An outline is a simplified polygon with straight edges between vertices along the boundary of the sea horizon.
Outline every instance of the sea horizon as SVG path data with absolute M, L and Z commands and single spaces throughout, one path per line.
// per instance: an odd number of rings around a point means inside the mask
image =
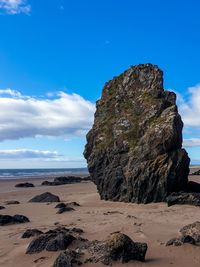
M 56 175 L 69 174 L 88 173 L 88 169 L 86 168 L 30 168 L 32 169 L 28 168 L 11 169 L 5 168 L 7 169 L 0 169 L 0 179 L 3 178 L 22 177 L 40 176 L 43 175 Z

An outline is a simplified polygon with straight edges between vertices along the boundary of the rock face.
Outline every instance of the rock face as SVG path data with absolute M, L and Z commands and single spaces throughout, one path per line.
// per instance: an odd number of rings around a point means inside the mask
M 163 73 L 158 67 L 150 64 L 145 64 L 132 67 L 119 76 L 108 82 L 104 86 L 101 99 L 96 104 L 96 110 L 94 124 L 92 128 L 87 135 L 87 143 L 85 148 L 84 155 L 88 163 L 88 168 L 91 178 L 97 186 L 101 198 L 107 200 L 143 203 L 166 201 L 167 196 L 174 192 L 183 191 L 187 191 L 187 187 L 189 170 L 189 159 L 187 153 L 182 147 L 182 130 L 183 124 L 176 105 L 176 95 L 172 92 L 164 91 L 163 86 Z

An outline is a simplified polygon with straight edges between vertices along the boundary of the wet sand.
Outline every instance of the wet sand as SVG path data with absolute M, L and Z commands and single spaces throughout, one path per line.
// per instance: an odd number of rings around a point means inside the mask
M 140 204 L 112 202 L 100 200 L 96 187 L 92 182 L 86 182 L 79 184 L 74 184 L 58 186 L 40 186 L 45 177 L 38 178 L 26 180 L 35 184 L 35 188 L 15 188 L 14 185 L 25 180 L 20 180 L 0 181 L 0 204 L 7 208 L 3 210 L 0 210 L 0 214 L 9 214 L 7 215 L 21 214 L 26 216 L 30 219 L 30 223 L 2 226 L 0 228 L 0 266 L 5 267 L 9 267 L 13 266 L 17 267 L 38 266 L 47 267 L 51 266 L 60 252 L 49 252 L 45 251 L 30 255 L 25 254 L 26 248 L 32 239 L 22 239 L 21 236 L 27 228 L 36 228 L 43 231 L 55 228 L 55 223 L 67 227 L 78 227 L 84 230 L 82 237 L 92 240 L 105 240 L 111 232 L 120 231 L 126 234 L 137 242 L 146 242 L 148 246 L 145 263 L 134 261 L 125 264 L 117 263 L 112 265 L 118 267 L 122 266 L 126 267 L 133 266 L 147 267 L 166 266 L 195 267 L 200 266 L 200 247 L 186 244 L 180 247 L 166 247 L 165 244 L 169 239 L 177 235 L 179 229 L 185 225 L 200 220 L 200 207 L 195 207 L 187 205 L 167 207 L 167 203 L 157 203 L 145 205 Z M 70 202 L 74 201 L 78 202 L 81 206 L 72 211 L 61 214 L 56 214 L 55 203 L 50 204 L 42 203 L 27 203 L 31 198 L 46 191 L 58 195 L 63 202 Z M 4 201 L 15 200 L 20 201 L 20 205 L 5 205 Z M 81 266 L 94 267 L 106 266 L 100 263 L 88 263 Z M 192 176 L 191 180 L 200 181 L 200 176 Z M 109 211 L 115 211 L 115 213 L 104 215 Z M 33 262 L 38 259 L 37 263 Z

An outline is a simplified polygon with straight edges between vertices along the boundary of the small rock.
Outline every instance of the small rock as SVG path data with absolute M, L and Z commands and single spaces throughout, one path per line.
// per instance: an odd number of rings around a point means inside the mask
M 18 201 L 6 201 L 5 204 L 8 205 L 16 204 L 20 204 L 20 202 Z
M 35 260 L 34 259 L 34 263 L 36 263 L 41 262 L 47 258 L 48 257 L 41 257 L 39 258 Z
M 173 238 L 169 240 L 166 244 L 166 246 L 171 246 L 172 245 L 177 246 L 181 246 L 183 244 L 181 240 L 178 238 Z
M 37 236 L 38 235 L 43 234 L 43 232 L 37 229 L 27 229 L 24 233 L 21 238 L 29 238 L 33 236 Z
M 58 210 L 57 214 L 61 214 L 68 211 L 74 211 L 74 209 L 70 207 L 66 207 L 68 206 L 61 208 Z
M 66 207 L 66 204 L 62 203 L 60 203 L 56 205 L 55 208 L 62 208 Z
M 4 206 L 0 206 L 0 210 L 5 209 L 5 207 Z
M 22 215 L 16 215 L 12 216 L 8 215 L 0 215 L 0 226 L 6 225 L 9 224 L 15 224 L 29 222 L 29 219 L 26 217 Z
M 26 182 L 27 183 L 20 183 L 15 185 L 15 187 L 20 187 L 25 188 L 34 187 L 34 184 Z
M 60 200 L 58 196 L 54 195 L 53 194 L 49 192 L 45 192 L 45 193 L 36 196 L 30 200 L 28 201 L 31 202 L 60 202 Z

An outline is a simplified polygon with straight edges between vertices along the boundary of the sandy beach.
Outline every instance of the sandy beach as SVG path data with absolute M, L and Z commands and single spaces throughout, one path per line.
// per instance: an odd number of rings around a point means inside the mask
M 21 237 L 27 228 L 36 228 L 42 231 L 47 231 L 56 227 L 55 224 L 61 226 L 82 228 L 84 232 L 81 237 L 91 240 L 105 240 L 109 234 L 116 231 L 120 231 L 126 234 L 136 242 L 146 242 L 148 246 L 145 263 L 133 261 L 126 264 L 116 263 L 112 266 L 147 266 L 151 267 L 162 266 L 176 266 L 185 267 L 192 266 L 196 267 L 200 265 L 200 247 L 189 244 L 185 244 L 179 247 L 172 246 L 166 247 L 165 244 L 171 238 L 177 236 L 178 230 L 182 227 L 190 223 L 200 220 L 200 208 L 187 205 L 176 205 L 168 208 L 166 203 L 157 203 L 145 205 L 139 205 L 131 203 L 123 203 L 106 201 L 100 200 L 96 187 L 92 182 L 86 182 L 79 184 L 75 184 L 56 186 L 40 186 L 45 177 L 41 177 L 33 179 L 25 180 L 34 183 L 35 188 L 16 188 L 14 184 L 24 181 L 23 179 L 6 181 L 0 181 L 0 205 L 5 206 L 5 209 L 1 210 L 0 214 L 12 215 L 17 214 L 24 215 L 30 219 L 30 223 L 2 226 L 0 228 L 0 266 L 5 267 L 50 266 L 52 266 L 54 261 L 60 252 L 51 252 L 45 251 L 30 255 L 25 254 L 27 247 L 32 239 L 22 239 Z M 66 212 L 62 214 L 56 214 L 55 203 L 48 204 L 44 203 L 27 203 L 31 198 L 37 195 L 47 191 L 59 196 L 62 202 L 70 202 L 75 201 L 79 203 L 80 207 L 75 207 L 75 211 Z M 21 203 L 17 205 L 5 205 L 5 201 L 16 200 Z M 100 263 L 88 263 L 81 266 L 101 266 L 106 266 Z M 193 176 L 189 178 L 200 182 L 200 176 Z M 70 248 L 75 248 L 77 244 L 73 244 Z M 114 213 L 107 213 L 112 211 Z

